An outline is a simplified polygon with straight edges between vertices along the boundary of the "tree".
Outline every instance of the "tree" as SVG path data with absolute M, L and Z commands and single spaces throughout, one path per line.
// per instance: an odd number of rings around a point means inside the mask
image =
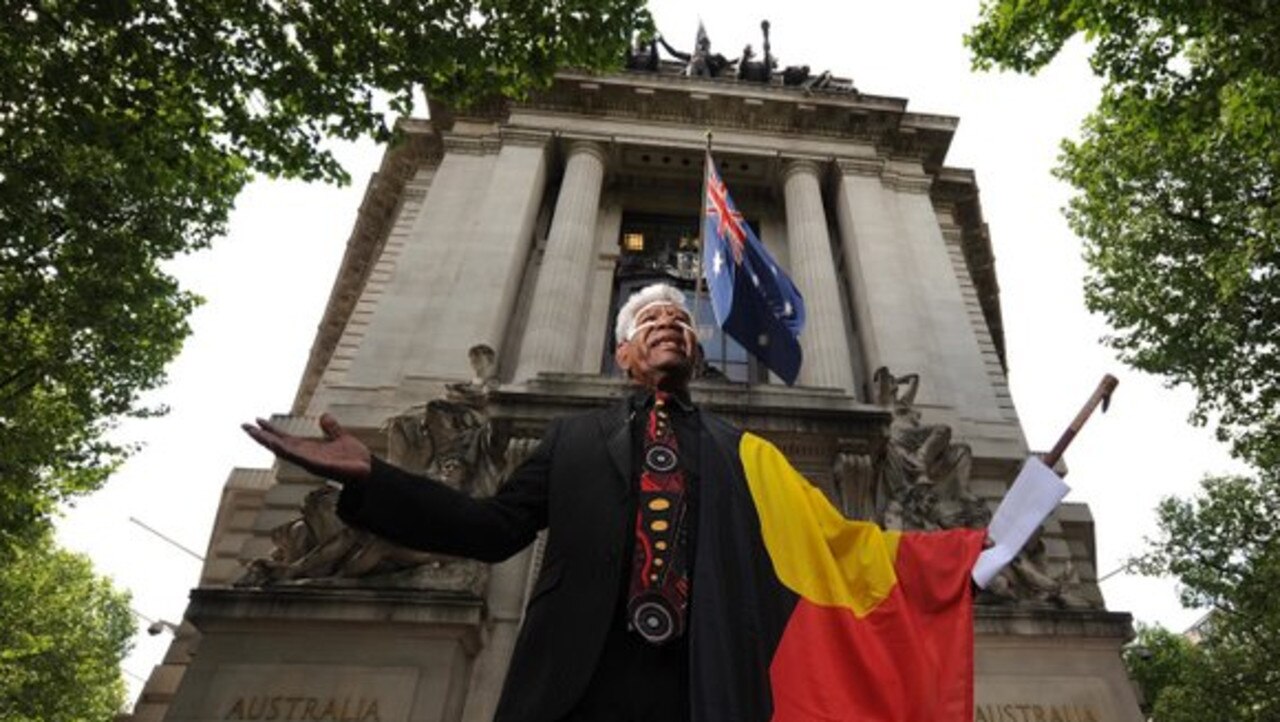
M 103 0 L 18 0 L 0 10 L 0 244 L 0 561 L 20 542 L 33 540 L 61 500 L 98 488 L 130 449 L 106 437 L 120 417 L 153 413 L 139 402 L 140 394 L 158 386 L 189 330 L 185 320 L 198 301 L 161 268 L 168 258 L 205 247 L 223 232 L 234 198 L 254 173 L 343 183 L 348 178 L 322 143 L 329 138 L 393 138 L 382 107 L 407 114 L 417 90 L 457 107 L 536 89 L 564 65 L 595 68 L 619 62 L 633 30 L 651 27 L 642 0 L 360 2 Z
M 979 21 L 966 38 L 978 68 L 996 67 L 1034 73 L 1052 60 L 1068 40 L 1078 35 L 1093 43 L 1092 70 L 1106 80 L 1100 105 L 1085 122 L 1080 141 L 1065 141 L 1057 174 L 1078 189 L 1066 212 L 1072 227 L 1086 241 L 1088 307 L 1104 314 L 1115 332 L 1107 340 L 1130 365 L 1194 387 L 1199 397 L 1194 417 L 1199 423 L 1215 420 L 1220 438 L 1233 444 L 1234 453 L 1264 469 L 1280 465 L 1280 209 L 1276 183 L 1280 175 L 1280 13 L 1273 0 L 1202 2 L 1195 0 L 986 0 Z
M 1142 710 L 1149 719 L 1167 690 L 1172 697 L 1183 695 L 1182 687 L 1189 678 L 1198 650 L 1188 638 L 1159 626 L 1146 626 L 1139 623 L 1135 640 L 1123 650 L 1123 658 L 1130 676 L 1142 692 Z
M 1189 607 L 1209 607 L 1209 615 L 1199 630 L 1196 645 L 1175 642 L 1167 631 L 1140 630 L 1139 643 L 1154 654 L 1144 661 L 1133 648 L 1125 655 L 1151 706 L 1154 719 L 1164 722 L 1219 720 L 1235 722 L 1264 722 L 1280 718 L 1280 674 L 1273 660 L 1280 658 L 1280 603 L 1274 593 L 1280 586 L 1280 473 L 1274 470 L 1257 478 L 1217 477 L 1204 480 L 1200 497 L 1191 500 L 1165 499 L 1157 510 L 1160 532 L 1136 566 L 1146 574 L 1172 575 L 1180 582 L 1182 602 Z
M 114 589 L 108 580 L 95 576 L 87 558 L 57 548 L 48 533 L 40 535 L 32 545 L 16 550 L 10 563 L 0 565 L 0 719 L 16 722 L 34 722 L 111 719 L 120 710 L 125 691 L 119 666 L 129 648 L 135 625 L 127 595 Z

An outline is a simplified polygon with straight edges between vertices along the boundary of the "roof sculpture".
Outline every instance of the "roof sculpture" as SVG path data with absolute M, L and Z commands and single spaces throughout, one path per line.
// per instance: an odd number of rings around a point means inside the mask
M 676 49 L 661 35 L 646 38 L 638 36 L 625 59 L 625 67 L 630 71 L 661 73 L 677 73 L 692 77 L 713 78 L 763 84 L 779 84 L 784 86 L 801 88 L 807 91 L 820 90 L 857 93 L 851 81 L 834 77 L 829 70 L 813 75 L 808 65 L 790 65 L 778 70 L 778 58 L 772 54 L 769 35 L 770 23 L 765 19 L 761 24 L 763 57 L 758 57 L 752 45 L 746 45 L 739 57 L 730 59 L 719 53 L 713 53 L 710 39 L 703 24 L 699 23 L 693 49 L 687 52 Z M 659 47 L 675 60 L 663 61 Z

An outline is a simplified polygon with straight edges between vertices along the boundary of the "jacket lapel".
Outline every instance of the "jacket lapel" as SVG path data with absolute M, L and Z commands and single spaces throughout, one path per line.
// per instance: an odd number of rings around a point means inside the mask
M 610 408 L 601 418 L 601 429 L 605 439 L 607 451 L 616 472 L 616 479 L 623 493 L 624 498 L 630 495 L 632 485 L 630 481 L 632 464 L 631 457 L 631 431 L 630 427 L 631 413 L 629 400 L 625 399 Z

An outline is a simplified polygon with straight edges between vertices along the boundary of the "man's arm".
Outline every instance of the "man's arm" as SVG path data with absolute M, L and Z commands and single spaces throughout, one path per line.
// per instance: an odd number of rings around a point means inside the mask
M 338 507 L 339 516 L 349 524 L 364 528 L 399 544 L 423 550 L 466 556 L 490 562 L 505 559 L 529 544 L 546 523 L 550 461 L 557 426 L 554 422 L 541 443 L 491 498 L 474 498 L 425 476 L 412 474 L 374 457 L 363 443 L 344 430 L 332 416 L 324 413 L 319 422 L 325 438 L 315 439 L 290 435 L 260 418 L 255 425 L 245 424 L 242 428 L 259 444 L 312 473 L 344 484 Z
M 397 543 L 422 550 L 458 555 L 493 562 L 504 560 L 527 546 L 547 523 L 548 482 L 557 426 L 554 422 L 535 450 L 503 483 L 492 497 L 476 498 L 424 476 L 409 473 L 374 457 L 370 477 L 362 482 L 345 484 L 338 501 L 338 514 L 347 523 L 366 529 Z

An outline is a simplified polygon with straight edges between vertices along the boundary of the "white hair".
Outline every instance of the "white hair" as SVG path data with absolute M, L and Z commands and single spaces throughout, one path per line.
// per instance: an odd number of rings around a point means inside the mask
M 655 303 L 674 305 L 689 313 L 683 292 L 663 282 L 647 286 L 632 294 L 618 312 L 615 327 L 615 339 L 618 344 L 630 339 L 636 330 L 635 320 L 641 310 Z

